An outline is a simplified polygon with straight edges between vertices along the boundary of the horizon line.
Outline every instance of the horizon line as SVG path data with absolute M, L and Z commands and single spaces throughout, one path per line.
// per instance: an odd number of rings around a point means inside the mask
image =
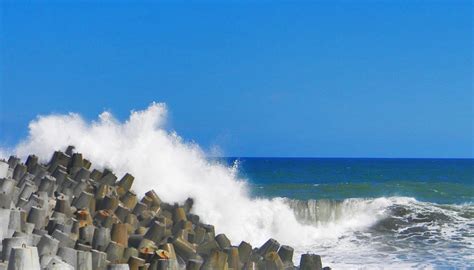
M 456 160 L 463 159 L 470 160 L 474 159 L 474 157 L 340 157 L 342 156 L 336 157 L 328 157 L 308 156 L 207 156 L 210 158 L 248 158 L 246 159 L 255 158 L 280 159 L 290 158 L 297 159 L 445 159 Z

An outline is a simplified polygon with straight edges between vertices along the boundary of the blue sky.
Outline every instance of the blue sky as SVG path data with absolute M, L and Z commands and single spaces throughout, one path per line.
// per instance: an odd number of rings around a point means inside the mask
M 106 108 L 123 120 L 131 109 L 145 108 L 153 101 L 166 102 L 170 111 L 169 126 L 188 140 L 194 140 L 207 149 L 218 145 L 227 156 L 399 157 L 473 157 L 474 146 L 473 131 L 473 2 L 445 1 L 262 2 L 252 1 L 222 3 L 218 1 L 204 2 L 103 2 L 83 1 L 76 3 L 21 1 L 2 1 L 0 33 L 0 145 L 12 146 L 27 134 L 27 124 L 39 114 L 78 112 L 88 119 L 93 119 Z

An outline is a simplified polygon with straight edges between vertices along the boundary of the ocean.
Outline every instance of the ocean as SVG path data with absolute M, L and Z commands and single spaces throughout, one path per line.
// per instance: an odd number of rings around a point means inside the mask
M 321 229 L 329 234 L 334 233 L 336 237 L 320 237 L 320 241 L 295 247 L 297 253 L 312 252 L 322 255 L 324 265 L 337 268 L 372 267 L 461 268 L 474 267 L 474 159 L 383 159 L 361 158 L 226 158 L 227 165 L 237 164 L 239 177 L 247 180 L 251 188 L 251 196 L 255 198 L 282 198 L 293 210 L 296 217 L 301 223 Z

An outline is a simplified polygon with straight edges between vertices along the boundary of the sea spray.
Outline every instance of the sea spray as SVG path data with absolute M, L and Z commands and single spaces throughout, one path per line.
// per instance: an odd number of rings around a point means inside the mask
M 124 122 L 117 121 L 109 112 L 102 113 L 96 121 L 87 122 L 77 114 L 40 116 L 29 124 L 29 136 L 14 149 L 14 154 L 23 157 L 31 153 L 38 155 L 42 161 L 46 160 L 52 151 L 64 149 L 69 145 L 74 145 L 77 151 L 82 153 L 90 159 L 95 166 L 112 169 L 118 174 L 132 173 L 136 177 L 135 191 L 140 194 L 152 188 L 166 201 L 182 202 L 189 197 L 193 198 L 195 203 L 193 209 L 207 223 L 215 224 L 218 232 L 226 233 L 232 241 L 246 240 L 260 245 L 271 236 L 284 243 L 292 245 L 310 243 L 320 236 L 319 230 L 314 226 L 301 224 L 296 218 L 292 209 L 281 199 L 250 199 L 247 183 L 242 179 L 237 178 L 233 168 L 206 159 L 205 154 L 198 145 L 186 142 L 174 132 L 169 131 L 164 128 L 167 112 L 166 106 L 161 103 L 153 103 L 145 111 L 132 111 L 129 119 Z

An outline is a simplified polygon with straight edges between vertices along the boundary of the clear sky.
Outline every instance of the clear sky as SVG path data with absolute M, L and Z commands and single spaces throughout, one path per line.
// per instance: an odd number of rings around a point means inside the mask
M 206 150 L 218 145 L 226 156 L 399 157 L 473 157 L 474 146 L 473 41 L 473 5 L 471 1 L 270 2 L 251 1 L 224 3 L 219 1 L 201 2 L 104 2 L 82 1 L 75 3 L 20 1 L 0 1 L 1 14 L 0 37 L 0 145 L 11 146 L 27 134 L 27 124 L 38 114 L 77 112 L 92 120 L 106 108 L 123 120 L 131 109 L 144 109 L 153 101 L 167 103 L 170 112 L 169 127 L 188 140 L 195 140 Z

